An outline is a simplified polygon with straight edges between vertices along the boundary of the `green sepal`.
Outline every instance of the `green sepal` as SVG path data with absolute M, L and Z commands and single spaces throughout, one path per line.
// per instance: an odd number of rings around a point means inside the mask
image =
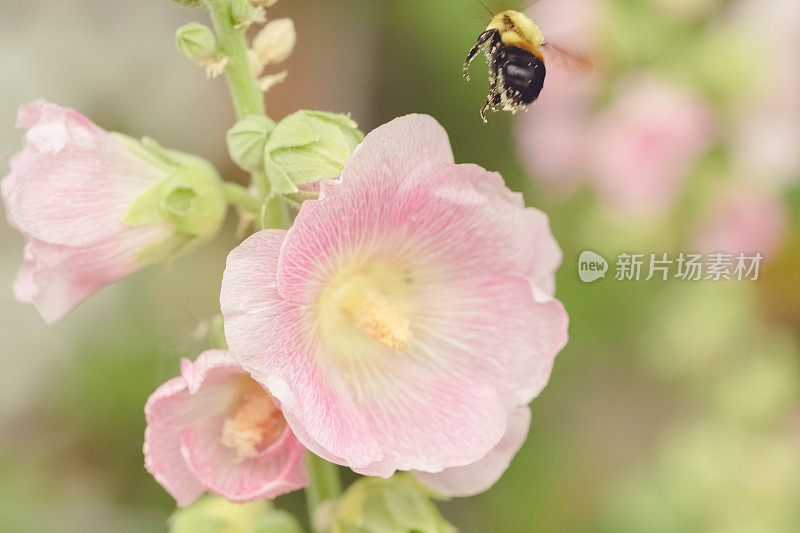
M 187 507 L 181 508 L 175 511 L 169 520 L 169 533 L 302 533 L 302 529 L 296 519 L 286 511 L 275 508 L 271 502 L 263 501 L 241 504 L 234 504 L 220 497 L 207 495 L 202 497 Z
M 206 168 L 190 167 L 179 167 L 166 178 L 152 187 L 135 199 L 122 221 L 126 225 L 139 225 L 159 223 L 165 221 L 173 224 L 176 230 L 198 236 L 211 236 L 216 232 L 226 211 L 226 204 L 218 176 L 211 166 Z
M 139 252 L 135 258 L 136 263 L 147 264 L 165 262 L 175 258 L 191 250 L 196 245 L 200 243 L 200 239 L 195 236 L 184 233 L 177 232 L 155 243 L 149 245 Z
M 296 148 L 305 146 L 319 140 L 320 136 L 308 118 L 308 112 L 302 111 L 298 111 L 282 120 L 279 127 L 273 132 L 267 145 L 267 150 L 270 151 L 285 148 Z
M 240 24 L 248 21 L 252 16 L 254 8 L 250 1 L 251 0 L 231 0 L 231 15 L 235 24 Z
M 431 492 L 420 484 L 408 474 L 398 474 L 389 479 L 373 478 L 362 478 L 352 484 L 336 504 L 330 529 L 331 533 L 379 533 L 399 531 L 417 531 L 421 533 L 452 533 L 456 531 L 441 515 L 431 499 Z
M 223 221 L 227 208 L 221 180 L 215 169 L 203 159 L 177 151 L 165 149 L 151 139 L 145 139 L 140 143 L 128 137 L 117 135 L 118 139 L 127 144 L 138 155 L 164 170 L 165 177 L 134 199 L 121 221 L 125 224 L 133 226 L 166 224 L 174 232 L 164 239 L 145 248 L 136 258 L 141 262 L 153 262 L 162 260 L 189 249 L 191 245 L 210 239 L 217 232 Z
M 264 168 L 264 153 L 268 137 L 275 128 L 275 123 L 267 117 L 256 115 L 248 115 L 236 123 L 227 133 L 226 137 L 229 153 L 233 161 L 243 169 L 253 173 Z
M 317 111 L 299 111 L 282 119 L 271 133 L 266 144 L 264 158 L 264 169 L 274 192 L 281 194 L 291 194 L 297 192 L 299 185 L 339 176 L 346 162 L 356 145 L 363 140 L 363 135 L 357 128 L 357 124 L 347 116 Z
M 176 32 L 176 47 L 191 61 L 198 62 L 206 60 L 214 56 L 217 51 L 217 44 L 215 36 L 212 30 L 203 24 L 195 22 L 192 22 L 180 27 Z
M 270 190 L 276 194 L 286 195 L 295 193 L 299 191 L 298 187 L 294 184 L 288 174 L 279 166 L 273 162 L 271 158 L 266 158 L 264 162 L 264 169 L 270 184 Z

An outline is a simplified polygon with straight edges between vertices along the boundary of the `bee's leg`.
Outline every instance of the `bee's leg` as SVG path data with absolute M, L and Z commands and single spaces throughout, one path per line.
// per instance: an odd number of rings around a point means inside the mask
M 469 80 L 468 69 L 478 52 L 483 49 L 485 51 L 487 44 L 491 41 L 493 45 L 500 37 L 498 30 L 486 30 L 478 38 L 474 46 L 469 52 L 467 57 L 463 65 L 463 75 L 468 82 Z
M 487 123 L 486 112 L 492 110 L 490 111 L 495 111 L 497 106 L 501 101 L 501 94 L 492 94 L 490 93 L 487 98 L 487 100 L 480 112 L 480 116 L 484 123 Z
M 486 112 L 490 110 L 495 110 L 496 106 L 500 103 L 502 99 L 501 95 L 502 75 L 500 68 L 500 64 L 497 60 L 497 57 L 493 55 L 490 64 L 491 69 L 489 74 L 490 90 L 486 102 L 480 112 L 480 115 L 484 123 L 488 122 L 486 118 Z

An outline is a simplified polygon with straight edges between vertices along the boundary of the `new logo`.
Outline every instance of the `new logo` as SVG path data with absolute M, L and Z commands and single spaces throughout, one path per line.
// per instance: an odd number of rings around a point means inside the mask
M 578 262 L 578 271 L 579 277 L 582 281 L 587 283 L 595 281 L 600 278 L 604 278 L 608 268 L 608 262 L 600 255 L 592 251 L 586 250 L 580 254 Z

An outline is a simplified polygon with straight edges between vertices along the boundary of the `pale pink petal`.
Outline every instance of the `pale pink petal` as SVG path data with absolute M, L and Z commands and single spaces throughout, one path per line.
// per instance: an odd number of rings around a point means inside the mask
M 146 468 L 156 480 L 160 484 L 175 498 L 179 505 L 187 505 L 205 491 L 204 487 L 186 465 L 180 453 L 180 448 L 172 445 L 179 437 L 179 427 L 192 422 L 192 413 L 186 412 L 185 420 L 180 409 L 181 399 L 186 393 L 186 381 L 181 377 L 176 377 L 163 384 L 150 396 L 145 407 L 145 412 L 148 424 L 146 429 L 143 450 Z
M 122 220 L 134 199 L 165 176 L 162 171 L 148 164 L 133 154 L 119 141 L 106 133 L 100 133 L 97 139 L 97 146 L 88 151 L 72 148 L 57 153 L 37 152 L 25 157 L 25 167 L 12 172 L 16 181 L 5 198 L 8 215 L 23 232 L 43 241 L 74 246 L 85 245 L 107 237 L 123 229 Z
M 180 437 L 182 455 L 188 467 L 209 491 L 224 497 L 230 501 L 240 503 L 274 498 L 280 495 L 305 487 L 308 481 L 303 462 L 305 448 L 300 444 L 287 426 L 282 436 L 274 443 L 256 457 L 239 460 L 234 450 L 223 445 L 220 439 L 226 415 L 215 416 L 182 431 Z
M 508 467 L 511 461 L 526 440 L 530 425 L 531 414 L 529 408 L 525 405 L 516 408 L 509 417 L 507 431 L 499 443 L 480 460 L 469 465 L 448 468 L 440 472 L 413 472 L 414 476 L 423 484 L 440 494 L 447 496 L 471 496 L 485 491 L 497 482 Z
M 410 114 L 393 120 L 380 126 L 369 133 L 352 154 L 343 171 L 343 176 L 347 179 L 358 177 L 371 180 L 389 179 L 397 183 L 401 182 L 409 171 L 420 164 L 429 161 L 452 163 L 454 160 L 447 133 L 437 121 L 428 115 Z
M 150 396 L 145 407 L 147 425 L 144 444 L 145 467 L 164 488 L 175 498 L 179 505 L 188 505 L 206 489 L 188 467 L 181 454 L 180 441 L 180 431 L 208 417 L 226 410 L 238 394 L 236 388 L 229 386 L 230 378 L 240 372 L 235 362 L 230 360 L 225 351 L 211 350 L 201 353 L 197 360 L 198 372 L 194 372 L 195 383 L 202 382 L 208 375 L 212 380 L 197 394 L 190 393 L 187 381 L 183 376 L 172 379 L 161 386 Z M 212 369 L 215 363 L 219 364 L 219 370 Z
M 10 225 L 17 230 L 20 230 L 19 226 L 12 217 L 9 207 L 8 200 L 19 182 L 20 176 L 28 166 L 35 155 L 35 151 L 26 146 L 22 151 L 11 157 L 10 164 L 10 173 L 0 181 L 0 194 L 2 197 L 6 218 Z
M 434 264 L 451 264 L 475 272 L 512 272 L 531 278 L 546 293 L 552 293 L 554 273 L 561 260 L 560 250 L 550 234 L 546 215 L 534 209 L 522 209 L 522 197 L 505 189 L 501 176 L 476 166 L 426 162 L 405 174 L 403 183 L 394 183 L 390 175 L 358 174 L 348 176 L 349 161 L 341 180 L 323 182 L 321 200 L 306 202 L 289 232 L 281 254 L 278 276 L 280 294 L 289 301 L 310 302 L 317 296 L 320 286 L 337 267 L 339 259 L 365 250 L 373 256 L 398 256 Z M 522 228 L 518 232 L 504 231 L 512 225 Z
M 23 252 L 24 258 L 14 289 L 19 301 L 33 303 L 46 322 L 50 323 L 60 318 L 83 300 L 109 284 L 140 269 L 144 264 L 136 260 L 138 254 L 150 244 L 168 236 L 170 230 L 161 226 L 127 228 L 103 241 L 87 246 L 76 247 L 46 243 L 30 237 Z
M 34 276 L 36 269 L 36 262 L 32 259 L 24 258 L 22 264 L 19 269 L 13 285 L 13 292 L 16 300 L 25 303 L 34 303 L 34 299 L 38 293 L 38 289 L 34 280 Z M 55 321 L 55 313 L 48 317 Z

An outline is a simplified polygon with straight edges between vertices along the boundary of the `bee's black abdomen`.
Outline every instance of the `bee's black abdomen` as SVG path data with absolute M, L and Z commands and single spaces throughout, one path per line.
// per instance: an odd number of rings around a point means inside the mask
M 519 99 L 521 104 L 529 104 L 537 99 L 543 87 L 546 72 L 543 60 L 530 52 L 514 46 L 504 46 L 502 52 L 503 56 L 500 65 L 506 90 L 512 93 L 515 100 Z

